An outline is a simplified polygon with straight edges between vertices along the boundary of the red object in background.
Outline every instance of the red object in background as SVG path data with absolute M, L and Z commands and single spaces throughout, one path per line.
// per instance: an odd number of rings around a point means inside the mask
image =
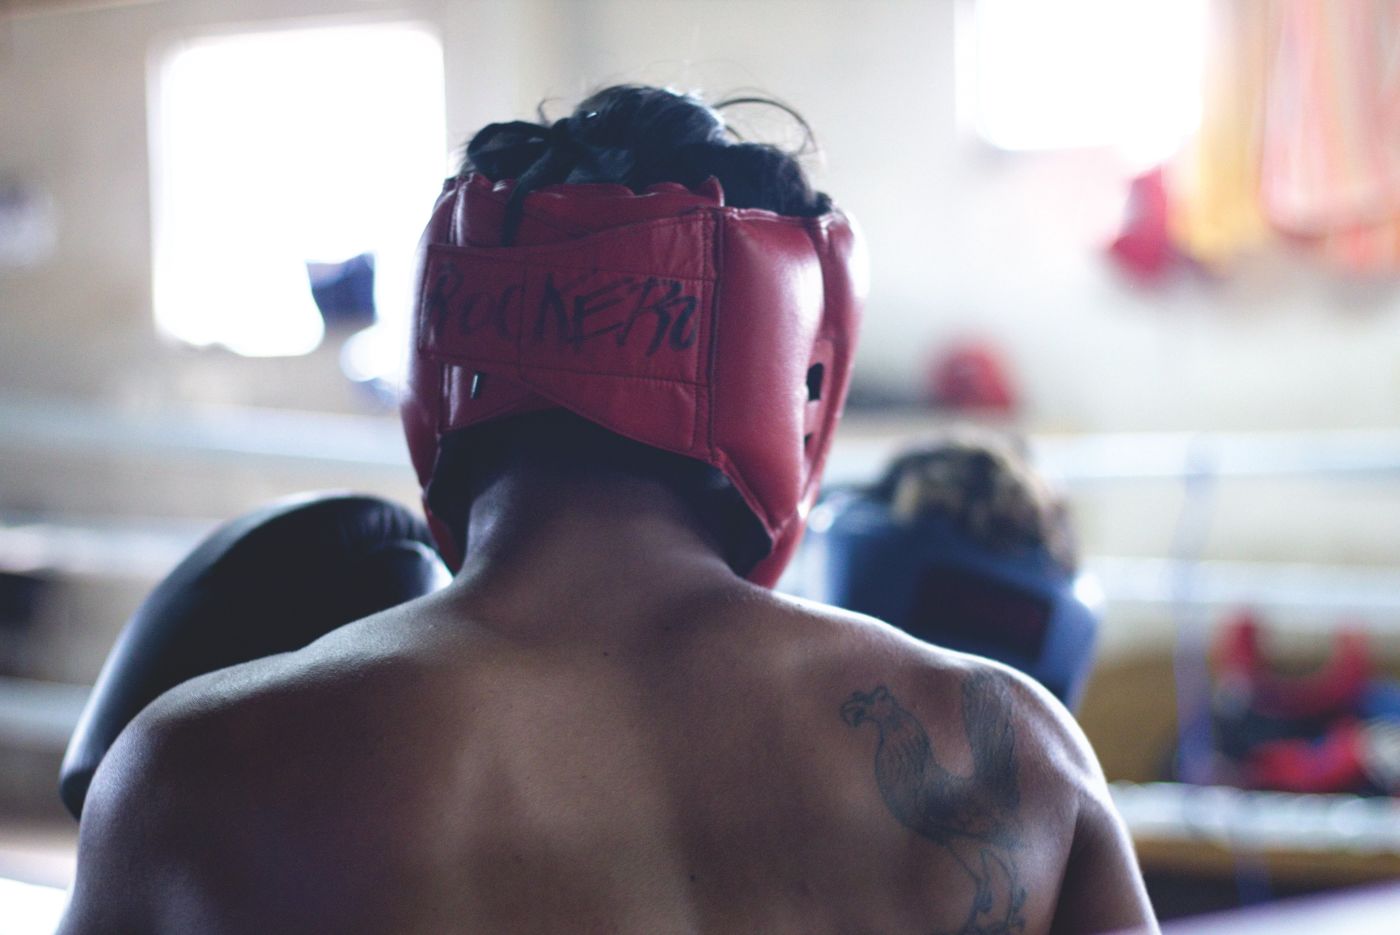
M 1332 793 L 1356 790 L 1366 785 L 1364 761 L 1365 728 L 1358 719 L 1348 718 L 1335 724 L 1318 741 L 1284 740 L 1265 743 L 1251 750 L 1244 763 L 1245 781 L 1250 787 L 1296 793 Z
M 1018 401 L 1003 355 L 989 342 L 968 342 L 949 346 L 936 358 L 929 372 L 928 393 L 933 404 L 954 409 L 987 411 L 1008 414 L 1016 409 Z
M 1372 668 L 1364 635 L 1354 631 L 1341 631 L 1336 636 L 1332 655 L 1318 671 L 1302 676 L 1284 676 L 1270 671 L 1262 653 L 1259 622 L 1250 611 L 1242 611 L 1225 627 L 1216 647 L 1216 662 L 1220 679 L 1241 687 L 1248 693 L 1250 706 L 1260 714 L 1280 718 L 1312 718 L 1354 711 L 1372 676 Z
M 1150 283 L 1159 282 L 1183 256 L 1172 243 L 1168 226 L 1168 204 L 1164 171 L 1158 167 L 1133 180 L 1130 188 L 1125 219 L 1121 232 L 1108 248 L 1109 255 L 1120 268 L 1139 281 Z

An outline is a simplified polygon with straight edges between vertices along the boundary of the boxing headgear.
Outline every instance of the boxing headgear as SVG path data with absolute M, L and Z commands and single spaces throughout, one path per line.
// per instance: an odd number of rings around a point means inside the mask
M 526 195 L 512 246 L 500 244 L 512 184 L 475 175 L 447 181 L 421 242 L 413 341 L 402 414 L 412 460 L 425 492 L 433 479 L 445 435 L 496 419 L 559 406 L 618 435 L 714 466 L 734 486 L 770 541 L 765 556 L 745 574 L 753 581 L 772 586 L 799 542 L 846 395 L 866 277 L 861 241 L 847 218 L 835 209 L 817 217 L 788 217 L 764 210 L 726 207 L 720 185 L 712 179 L 694 191 L 668 182 L 638 194 L 619 184 L 568 184 L 545 187 Z M 430 525 L 451 566 L 461 564 L 464 533 L 436 514 L 425 498 Z
M 908 518 L 895 516 L 888 501 L 868 491 L 839 493 L 819 506 L 809 546 L 814 554 L 817 585 L 810 597 L 886 620 L 913 636 L 944 647 L 997 659 L 1035 678 L 1072 709 L 1077 703 L 1092 665 L 1100 612 L 1095 581 L 1084 574 L 1072 575 L 1042 546 L 1000 550 L 976 541 L 947 516 L 935 511 Z

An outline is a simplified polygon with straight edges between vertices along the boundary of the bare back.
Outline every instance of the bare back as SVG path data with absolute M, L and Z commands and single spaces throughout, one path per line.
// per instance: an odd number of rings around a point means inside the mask
M 154 881 L 179 873 L 182 898 L 150 894 L 168 931 L 559 932 L 994 932 L 1103 931 L 1149 918 L 1135 870 L 1092 759 L 1067 716 L 1042 692 L 1003 668 L 924 646 L 875 621 L 781 598 L 733 579 L 732 585 L 684 593 L 644 611 L 537 621 L 506 620 L 456 594 L 438 595 L 341 629 L 306 650 L 206 677 L 167 696 L 116 758 L 129 766 L 93 807 L 100 810 L 168 776 L 178 821 L 146 815 L 141 833 L 162 840 Z M 1068 889 L 1081 875 L 1090 894 L 1082 905 Z

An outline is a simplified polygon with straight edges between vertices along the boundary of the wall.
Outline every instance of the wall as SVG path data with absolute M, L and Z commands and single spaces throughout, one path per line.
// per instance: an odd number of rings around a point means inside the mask
M 1230 279 L 1188 277 L 1159 292 L 1137 291 L 1105 265 L 1098 248 L 1112 237 L 1122 214 L 1130 166 L 1111 152 L 1018 155 L 993 152 L 970 138 L 955 109 L 956 23 L 962 4 L 953 2 L 708 2 L 617 0 L 599 5 L 579 43 L 577 71 L 606 80 L 627 76 L 719 90 L 752 85 L 797 103 L 819 132 L 827 154 L 817 178 L 861 219 L 870 238 L 874 285 L 860 361 L 867 379 L 895 388 L 919 381 L 929 348 L 953 336 L 984 333 L 1006 346 L 1031 402 L 1032 423 L 1052 430 L 1253 429 L 1391 425 L 1400 413 L 1400 292 L 1395 281 L 1370 284 L 1343 283 L 1296 256 L 1247 259 Z

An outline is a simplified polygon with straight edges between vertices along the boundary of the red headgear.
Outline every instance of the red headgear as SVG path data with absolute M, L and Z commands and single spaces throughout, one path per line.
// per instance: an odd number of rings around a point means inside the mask
M 846 216 L 835 210 L 817 217 L 785 217 L 766 210 L 724 207 L 722 190 L 713 178 L 694 192 L 676 184 L 657 185 L 642 195 L 612 184 L 556 185 L 529 193 L 513 247 L 499 246 L 511 186 L 476 175 L 447 181 L 421 242 L 411 357 L 402 414 L 412 460 L 424 489 L 432 479 L 443 435 L 487 421 L 558 406 L 622 436 L 707 463 L 721 471 L 739 492 L 771 541 L 771 549 L 747 577 L 769 587 L 777 580 L 800 539 L 847 390 L 866 276 L 860 240 Z M 463 559 L 459 536 L 428 509 L 435 536 L 454 569 Z

